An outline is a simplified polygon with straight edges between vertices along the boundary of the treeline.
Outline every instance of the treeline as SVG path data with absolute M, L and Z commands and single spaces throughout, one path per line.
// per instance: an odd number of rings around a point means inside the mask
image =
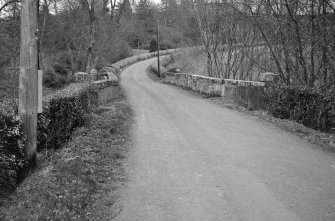
M 334 30 L 335 26 L 335 2 L 330 0 L 298 0 L 294 1 L 286 0 L 216 0 L 212 1 L 200 0 L 192 3 L 201 32 L 202 39 L 207 55 L 208 72 L 210 76 L 245 79 L 257 79 L 257 73 L 269 71 L 280 74 L 283 84 L 292 85 L 305 85 L 314 86 L 335 84 L 335 78 L 334 74 L 335 62 L 334 50 L 335 44 Z M 251 45 L 263 45 L 256 47 Z
M 156 38 L 157 24 L 158 19 L 161 32 L 161 40 L 160 44 L 166 48 L 171 48 L 195 43 L 198 38 L 197 25 L 193 16 L 190 0 L 183 0 L 179 2 L 175 0 L 166 0 L 159 4 L 155 4 L 147 0 L 142 0 L 135 2 L 127 0 L 39 0 L 38 27 L 37 35 L 38 39 L 39 57 L 40 68 L 45 70 L 52 81 L 58 76 L 62 76 L 67 79 L 66 73 L 72 74 L 78 71 L 87 72 L 93 68 L 98 69 L 106 65 L 134 54 L 132 49 L 148 49 L 151 41 Z M 3 88 L 17 87 L 18 82 L 18 74 L 20 43 L 20 0 L 0 0 L 0 82 Z

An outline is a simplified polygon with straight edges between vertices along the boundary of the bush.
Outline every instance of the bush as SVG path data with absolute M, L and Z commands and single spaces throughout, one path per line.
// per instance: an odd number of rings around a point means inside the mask
M 23 149 L 26 138 L 22 132 L 22 122 L 16 111 L 17 109 L 17 100 L 7 100 L 0 103 L 0 169 L 0 198 L 4 197 L 16 187 L 17 181 L 18 171 L 24 167 L 26 163 L 25 159 L 24 161 Z
M 330 131 L 333 128 L 335 128 L 335 92 L 334 87 L 330 89 L 322 89 L 303 87 L 292 87 L 276 85 L 277 86 L 272 86 L 266 89 L 266 95 L 267 97 L 266 101 L 268 110 L 274 117 L 293 120 L 303 124 L 308 127 L 326 132 Z
M 63 66 L 59 64 L 55 64 L 54 66 L 53 64 L 53 70 L 58 74 L 62 76 L 67 77 L 69 73 L 69 70 Z
M 172 42 L 168 40 L 164 40 L 161 44 L 160 42 L 160 50 L 164 50 L 171 49 L 175 47 L 173 42 Z
M 52 88 L 60 88 L 65 86 L 68 82 L 68 77 L 58 73 L 53 70 L 49 70 L 45 72 L 43 76 L 43 84 L 45 87 Z
M 133 52 L 132 54 L 132 50 L 131 48 L 126 42 L 122 42 L 122 43 L 119 49 L 119 53 L 118 60 L 121 60 L 129 57 L 132 56 Z
M 104 60 L 100 57 L 99 56 L 95 63 L 95 68 L 98 72 L 99 71 L 106 66 Z
M 71 136 L 73 131 L 84 124 L 88 114 L 92 113 L 92 107 L 96 104 L 97 94 L 97 90 L 93 85 L 78 83 L 76 84 L 72 84 L 52 95 L 46 98 L 43 104 L 43 113 L 38 118 L 38 150 L 45 149 L 56 149 L 62 146 Z
M 72 84 L 43 99 L 43 113 L 38 115 L 37 142 L 37 147 L 38 151 L 45 148 L 52 149 L 56 149 L 60 147 L 69 140 L 74 130 L 84 124 L 87 117 L 92 111 L 93 106 L 96 105 L 97 94 L 97 90 L 94 86 L 87 83 L 83 84 Z M 9 194 L 16 187 L 18 180 L 18 173 L 27 163 L 24 159 L 23 149 L 26 138 L 22 131 L 22 122 L 17 112 L 18 103 L 16 99 L 9 101 L 4 101 L 0 103 L 0 192 L 0 199 Z
M 153 52 L 157 51 L 157 41 L 154 39 L 153 39 L 150 41 L 149 52 Z

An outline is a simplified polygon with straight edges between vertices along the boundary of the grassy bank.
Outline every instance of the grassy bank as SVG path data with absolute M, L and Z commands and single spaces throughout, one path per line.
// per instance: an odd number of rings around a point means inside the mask
M 37 171 L 24 181 L 16 191 L 4 204 L 0 211 L 0 220 L 110 220 L 119 212 L 120 208 L 114 207 L 114 202 L 117 197 L 114 192 L 125 180 L 122 163 L 126 156 L 131 138 L 130 129 L 132 125 L 133 117 L 133 113 L 125 98 L 120 98 L 96 110 L 88 122 L 82 127 L 76 130 L 71 141 L 66 144 L 63 148 L 57 151 L 41 163 Z M 48 153 L 44 152 L 40 154 L 49 155 Z

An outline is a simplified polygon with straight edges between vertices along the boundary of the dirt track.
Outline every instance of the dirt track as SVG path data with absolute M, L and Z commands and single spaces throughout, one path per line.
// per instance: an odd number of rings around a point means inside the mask
M 335 155 L 317 150 L 303 140 L 276 127 L 269 123 L 252 119 L 245 115 L 228 109 L 218 107 L 195 93 L 153 81 L 148 78 L 145 69 L 155 60 L 149 60 L 131 66 L 122 73 L 122 84 L 135 111 L 136 123 L 134 129 L 135 143 L 128 160 L 127 168 L 129 182 L 122 192 L 123 211 L 115 220 L 144 221 L 225 220 L 286 220 L 335 220 Z

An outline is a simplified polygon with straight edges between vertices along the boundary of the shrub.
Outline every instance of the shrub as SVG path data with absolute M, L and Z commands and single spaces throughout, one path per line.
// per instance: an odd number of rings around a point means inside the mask
M 43 113 L 38 118 L 38 150 L 47 148 L 50 149 L 56 149 L 62 146 L 71 136 L 73 131 L 84 124 L 88 114 L 92 112 L 92 107 L 96 104 L 97 94 L 97 90 L 94 86 L 87 83 L 78 83 L 76 84 L 72 84 L 52 95 L 46 98 L 43 104 Z
M 71 136 L 74 130 L 84 124 L 87 117 L 92 111 L 93 106 L 96 104 L 97 90 L 94 86 L 87 83 L 72 84 L 63 89 L 56 92 L 43 99 L 43 113 L 38 115 L 37 142 L 37 146 L 38 150 L 45 149 L 56 149 L 62 146 Z M 17 100 L 12 100 L 8 101 L 4 101 L 0 103 L 0 188 L 0 199 L 9 194 L 16 187 L 18 179 L 18 172 L 28 163 L 24 160 L 23 149 L 26 138 L 22 131 L 22 122 L 17 112 L 18 103 Z
M 69 72 L 69 70 L 63 66 L 59 64 L 55 64 L 54 66 L 53 64 L 53 68 L 56 73 L 62 76 L 67 77 Z
M 160 42 L 160 50 L 164 50 L 171 49 L 175 47 L 173 42 L 172 42 L 168 40 L 164 40 L 161 44 Z
M 44 73 L 43 78 L 43 84 L 45 87 L 52 88 L 60 88 L 65 86 L 68 82 L 68 77 L 60 74 L 56 72 L 53 70 L 48 70 Z
M 0 103 L 0 169 L 0 198 L 7 195 L 11 190 L 15 189 L 17 183 L 17 179 L 18 171 L 25 166 L 26 162 L 24 159 L 23 150 L 24 144 L 26 139 L 22 131 L 22 122 L 16 111 L 17 109 L 17 100 L 6 100 Z
M 149 52 L 153 52 L 157 51 L 157 41 L 154 39 L 153 39 L 150 41 Z
M 125 42 L 122 42 L 120 46 L 118 56 L 118 60 L 121 60 L 129 57 L 133 55 L 131 47 Z
M 100 57 L 98 57 L 95 63 L 95 68 L 98 72 L 99 71 L 106 66 L 104 60 Z
M 266 101 L 268 110 L 274 117 L 293 120 L 303 124 L 308 127 L 326 132 L 335 127 L 335 92 L 334 88 L 322 89 L 303 87 L 292 87 L 276 85 L 266 89 L 266 94 L 267 98 Z
M 143 44 L 141 48 L 141 49 L 146 50 L 150 50 L 150 45 L 147 44 Z

